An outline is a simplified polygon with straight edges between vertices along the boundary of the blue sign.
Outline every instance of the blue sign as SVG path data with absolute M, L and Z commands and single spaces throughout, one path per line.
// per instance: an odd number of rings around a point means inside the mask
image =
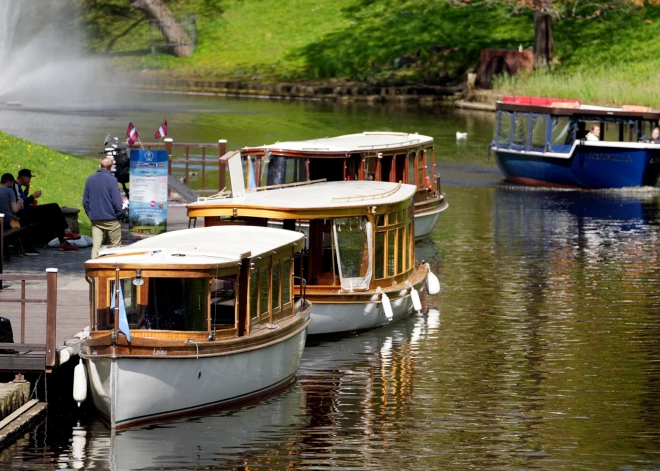
M 166 231 L 167 227 L 168 175 L 168 152 L 164 150 L 157 151 L 132 149 L 130 153 L 129 230 L 133 236 L 142 237 L 155 235 Z

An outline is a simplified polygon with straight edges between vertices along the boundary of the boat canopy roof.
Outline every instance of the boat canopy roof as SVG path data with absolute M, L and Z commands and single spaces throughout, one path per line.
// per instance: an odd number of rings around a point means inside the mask
M 301 248 L 304 234 L 298 232 L 262 227 L 234 226 L 213 227 L 181 230 L 164 233 L 141 240 L 128 246 L 106 249 L 99 252 L 99 257 L 85 262 L 85 268 L 90 269 L 111 266 L 122 266 L 154 267 L 165 266 L 184 269 L 189 267 L 202 268 L 230 267 L 240 265 L 242 259 L 264 255 L 286 246 L 298 243 Z
M 433 143 L 433 138 L 428 136 L 398 132 L 364 132 L 359 134 L 353 134 L 334 137 L 300 141 L 279 142 L 274 144 L 242 149 L 241 153 L 248 153 L 263 152 L 267 150 L 280 153 L 292 152 L 306 154 L 316 154 L 357 153 L 390 151 L 394 149 L 412 148 Z
M 653 110 L 649 107 L 633 105 L 623 105 L 620 107 L 608 107 L 582 104 L 580 101 L 554 98 L 521 96 L 506 96 L 496 103 L 496 110 L 519 112 L 530 112 L 542 114 L 549 114 L 555 116 L 583 116 L 596 120 L 600 116 L 604 118 L 609 118 L 618 117 L 630 119 L 656 120 L 660 119 L 660 111 Z
M 207 207 L 220 207 L 260 208 L 276 210 L 316 210 L 367 207 L 396 204 L 413 198 L 417 189 L 415 185 L 380 181 L 334 181 L 313 183 L 308 185 L 260 191 L 248 191 L 244 196 L 225 198 L 206 198 L 188 205 L 188 210 L 203 209 Z

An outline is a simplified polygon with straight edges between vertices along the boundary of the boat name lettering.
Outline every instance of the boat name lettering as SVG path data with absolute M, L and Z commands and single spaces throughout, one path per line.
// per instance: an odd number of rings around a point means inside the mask
M 632 155 L 618 155 L 595 153 L 589 153 L 585 156 L 590 160 L 612 161 L 614 162 L 631 163 L 632 161 Z
M 167 353 L 168 352 L 164 349 L 160 349 L 154 348 L 153 353 L 153 355 L 166 355 Z

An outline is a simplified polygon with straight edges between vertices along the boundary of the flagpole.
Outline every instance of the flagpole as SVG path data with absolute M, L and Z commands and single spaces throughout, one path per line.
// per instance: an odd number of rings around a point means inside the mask
M 144 150 L 143 144 L 142 143 L 139 137 L 139 136 L 138 134 L 137 140 L 140 145 L 141 149 Z
M 118 261 L 117 263 L 115 279 L 115 299 L 114 320 L 115 334 L 116 338 L 118 337 L 119 327 L 119 287 L 120 279 L 119 274 L 120 270 L 118 266 Z

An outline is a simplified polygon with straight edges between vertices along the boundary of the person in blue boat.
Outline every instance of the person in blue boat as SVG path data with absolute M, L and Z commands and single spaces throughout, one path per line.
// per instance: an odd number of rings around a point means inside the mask
M 585 138 L 589 141 L 599 141 L 600 139 L 600 128 L 598 125 L 594 125 L 591 129 L 587 134 Z
M 660 144 L 660 127 L 655 127 L 652 131 L 651 140 L 648 142 L 656 144 Z

